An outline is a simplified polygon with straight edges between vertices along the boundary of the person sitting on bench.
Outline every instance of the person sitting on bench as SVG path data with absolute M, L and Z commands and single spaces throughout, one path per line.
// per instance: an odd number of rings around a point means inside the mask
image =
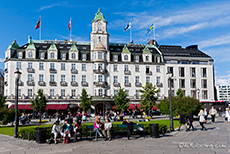
M 102 136 L 102 135 L 100 131 L 102 126 L 102 122 L 101 124 L 100 119 L 101 118 L 97 117 L 94 123 L 94 129 L 93 129 L 96 133 L 95 139 L 97 142 L 98 138 L 98 134 L 99 134 L 101 138 Z
M 56 121 L 53 126 L 52 128 L 52 132 L 50 133 L 54 134 L 54 140 L 56 145 L 57 143 L 57 138 L 60 133 L 61 136 L 60 141 L 62 139 L 63 135 L 63 133 L 61 131 L 61 126 L 59 121 Z
M 62 142 L 65 143 L 66 142 L 66 138 L 67 140 L 71 138 L 72 126 L 69 122 L 69 120 L 67 119 L 65 119 L 65 124 L 63 125 L 63 129 L 64 135 L 63 135 L 65 140 Z M 65 137 L 70 137 L 68 139 Z
M 77 138 L 79 135 L 80 137 L 82 133 L 81 122 L 77 120 L 76 120 L 74 126 L 75 137 L 74 142 L 78 141 L 77 140 Z
M 105 142 L 108 138 L 110 142 L 111 140 L 111 136 L 110 131 L 112 127 L 112 122 L 111 124 L 110 119 L 106 119 L 106 123 L 104 125 L 104 130 L 102 132 L 104 136 L 105 138 L 106 136 Z M 106 135 L 107 132 L 107 137 Z
M 131 134 L 132 130 L 133 132 L 133 127 L 134 123 L 129 121 L 129 119 L 125 119 L 127 120 L 123 121 L 122 125 L 123 124 L 127 126 L 127 130 L 128 134 L 127 137 L 128 135 L 128 140 L 130 140 Z M 138 124 L 137 123 L 137 125 L 138 125 Z

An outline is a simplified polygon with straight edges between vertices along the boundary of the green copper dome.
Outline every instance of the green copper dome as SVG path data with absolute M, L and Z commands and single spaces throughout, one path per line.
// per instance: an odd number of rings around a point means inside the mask
M 130 53 L 130 52 L 126 45 L 125 45 L 122 51 L 122 53 Z
M 143 51 L 143 54 L 151 54 L 151 53 L 148 47 L 146 45 Z
M 94 20 L 96 20 L 100 19 L 105 21 L 105 20 L 104 16 L 101 12 L 99 7 L 97 14 L 96 12 Z
M 57 50 L 56 46 L 54 42 L 53 41 L 48 50 Z
M 11 43 L 7 49 L 11 49 L 15 50 L 19 48 L 20 47 L 16 42 L 16 40 L 14 40 L 12 44 Z

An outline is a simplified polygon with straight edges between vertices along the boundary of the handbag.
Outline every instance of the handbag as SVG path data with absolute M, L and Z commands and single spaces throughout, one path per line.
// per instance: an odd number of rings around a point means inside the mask
M 226 116 L 225 118 L 226 122 L 228 119 Z

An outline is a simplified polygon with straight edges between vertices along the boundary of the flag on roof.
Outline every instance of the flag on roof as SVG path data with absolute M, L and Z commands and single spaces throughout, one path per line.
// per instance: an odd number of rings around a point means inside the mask
M 38 20 L 36 27 L 34 28 L 36 29 L 40 28 L 41 24 L 41 15 L 39 18 L 39 22 Z
M 153 23 L 150 27 L 150 28 L 147 29 L 147 33 L 148 33 L 154 28 L 154 24 Z
M 131 28 L 131 22 L 129 22 L 124 29 L 124 32 L 128 31 L 127 30 Z
M 71 31 L 71 17 L 68 25 L 69 30 Z

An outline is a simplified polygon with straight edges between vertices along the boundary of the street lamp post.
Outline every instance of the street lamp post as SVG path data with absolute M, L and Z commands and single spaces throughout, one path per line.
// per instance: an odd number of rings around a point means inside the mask
M 198 100 L 199 102 L 199 97 L 200 89 L 197 89 L 198 96 Z
M 102 98 L 103 96 L 103 119 L 105 122 L 105 118 L 104 107 L 104 101 L 105 95 L 103 94 Z
M 18 127 L 19 123 L 18 110 L 18 84 L 20 77 L 22 73 L 20 72 L 18 68 L 17 68 L 15 72 L 14 71 L 15 77 L 15 121 L 14 134 L 14 138 L 17 138 L 18 136 Z
M 42 115 L 41 110 L 41 105 L 39 106 L 40 108 L 39 107 L 40 115 L 40 122 L 41 124 L 41 119 Z M 39 104 L 40 102 L 41 96 L 38 96 L 39 100 Z
M 170 72 L 167 73 L 169 81 L 170 93 L 170 131 L 174 131 L 173 121 L 172 110 L 172 89 L 171 91 L 172 83 L 172 73 Z

